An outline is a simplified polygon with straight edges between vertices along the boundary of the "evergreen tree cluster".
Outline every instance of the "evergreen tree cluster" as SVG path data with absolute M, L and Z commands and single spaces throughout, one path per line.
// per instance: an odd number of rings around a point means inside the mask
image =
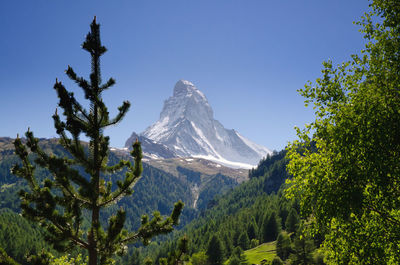
M 214 198 L 218 195 L 223 196 L 227 192 L 237 185 L 237 183 L 234 179 L 218 173 L 206 182 L 199 195 L 197 202 L 196 208 L 201 211 L 207 208 L 212 207 L 215 202 Z
M 30 255 L 42 252 L 43 249 L 53 253 L 54 251 L 45 240 L 43 229 L 8 209 L 0 209 L 0 248 L 4 250 L 7 256 L 11 257 L 21 264 L 26 264 L 26 257 Z
M 264 169 L 264 173 L 245 182 L 223 195 L 215 198 L 212 205 L 182 230 L 162 243 L 157 244 L 141 253 L 142 257 L 150 256 L 155 261 L 167 256 L 168 252 L 176 248 L 176 240 L 184 233 L 189 241 L 188 254 L 191 258 L 192 264 L 199 263 L 200 265 L 205 256 L 210 264 L 218 264 L 227 260 L 239 260 L 240 264 L 245 264 L 243 251 L 259 245 L 259 244 L 276 240 L 280 231 L 286 228 L 286 224 L 292 228 L 297 228 L 299 222 L 298 213 L 299 208 L 296 202 L 290 202 L 282 196 L 283 186 L 266 194 L 264 187 L 269 179 L 275 181 L 279 179 L 279 183 L 283 184 L 288 174 L 282 174 L 280 179 L 277 175 L 272 176 L 276 171 L 271 169 L 276 167 L 280 171 L 284 171 L 287 162 L 282 155 L 281 159 L 277 159 Z
M 266 183 L 276 171 L 284 171 L 287 161 L 282 154 L 281 159 L 276 159 L 261 171 L 257 167 L 254 171 L 265 172 L 258 176 L 254 177 L 222 196 L 217 196 L 214 200 L 214 205 L 202 213 L 201 217 L 193 221 L 181 231 L 176 233 L 164 243 L 156 243 L 150 248 L 140 254 L 144 256 L 150 256 L 156 265 L 161 257 L 166 257 L 168 252 L 177 248 L 176 241 L 180 234 L 185 233 L 189 241 L 188 253 L 191 264 L 222 264 L 228 260 L 228 264 L 249 264 L 243 252 L 266 242 L 276 241 L 276 257 L 271 263 L 276 264 L 324 264 L 324 253 L 319 250 L 323 238 L 321 234 L 311 236 L 304 228 L 308 225 L 306 220 L 300 219 L 300 206 L 297 200 L 289 201 L 283 195 L 286 188 L 285 184 L 281 184 L 280 188 L 270 193 L 266 193 L 264 188 Z M 284 183 L 287 173 L 281 175 L 280 183 Z M 265 159 L 270 161 L 273 157 Z

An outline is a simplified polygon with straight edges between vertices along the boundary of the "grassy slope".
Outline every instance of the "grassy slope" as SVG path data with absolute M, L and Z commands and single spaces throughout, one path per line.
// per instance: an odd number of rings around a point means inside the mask
M 265 259 L 267 261 L 272 261 L 273 259 L 276 255 L 276 241 L 271 241 L 273 242 L 264 243 L 254 248 L 244 251 L 247 261 L 248 264 L 261 264 L 261 261 Z M 229 263 L 229 259 L 224 262 L 225 265 Z
M 267 260 L 268 261 L 272 261 L 276 254 L 276 241 L 272 241 L 274 242 L 270 242 L 262 244 L 252 249 L 247 250 L 244 252 L 249 264 L 260 264 L 263 259 Z

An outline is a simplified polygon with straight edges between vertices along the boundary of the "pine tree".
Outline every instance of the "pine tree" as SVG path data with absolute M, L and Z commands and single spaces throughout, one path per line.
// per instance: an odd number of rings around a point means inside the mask
M 232 257 L 229 261 L 228 265 L 241 265 L 240 260 L 237 256 L 233 256 L 235 257 Z
M 177 265 L 184 264 L 183 260 L 188 251 L 188 247 L 189 241 L 186 235 L 183 236 L 183 237 L 179 239 L 177 249 L 172 251 L 168 253 L 168 257 L 166 258 L 160 258 L 159 260 L 159 264 L 162 265 Z
M 265 218 L 263 224 L 263 230 L 262 232 L 263 242 L 268 242 L 276 240 L 277 237 L 280 231 L 280 228 L 275 211 L 270 214 L 265 216 Z
M 257 226 L 254 220 L 251 220 L 251 221 L 247 228 L 247 233 L 250 240 L 256 238 L 257 233 L 257 229 L 256 226 Z
M 0 249 L 0 264 L 9 265 L 20 265 L 16 262 L 10 257 L 8 255 L 1 247 Z
M 291 244 L 290 237 L 287 233 L 283 231 L 278 235 L 276 243 L 276 250 L 277 256 L 279 256 L 282 260 L 286 260 L 288 258 L 291 251 Z
M 250 241 L 248 236 L 246 232 L 243 232 L 239 237 L 238 242 L 238 246 L 239 246 L 244 250 L 246 250 L 250 248 Z
M 232 265 L 236 264 L 239 265 L 245 265 L 249 264 L 247 259 L 242 248 L 239 246 L 233 250 L 233 251 L 229 260 L 229 263 L 227 264 Z
M 148 216 L 142 216 L 141 225 L 138 231 L 130 233 L 123 228 L 126 216 L 125 212 L 122 208 L 108 220 L 108 226 L 105 230 L 100 222 L 100 214 L 101 210 L 115 203 L 123 197 L 129 195 L 133 192 L 132 188 L 141 176 L 142 168 L 141 160 L 142 156 L 140 143 L 136 141 L 133 145 L 132 155 L 134 160 L 134 165 L 129 161 L 121 160 L 117 165 L 108 166 L 109 142 L 109 137 L 103 135 L 103 130 L 108 127 L 119 123 L 128 111 L 130 104 L 127 100 L 118 108 L 119 111 L 115 118 L 110 119 L 108 110 L 101 96 L 102 92 L 114 85 L 115 80 L 110 78 L 105 84 L 101 84 L 100 63 L 100 57 L 106 52 L 106 48 L 101 45 L 99 27 L 95 17 L 91 25 L 91 30 L 87 35 L 82 47 L 91 54 L 91 72 L 89 81 L 77 75 L 70 66 L 65 73 L 82 88 L 86 99 L 90 101 L 90 109 L 86 110 L 76 99 L 73 93 L 67 91 L 63 84 L 56 79 L 54 87 L 58 95 L 60 108 L 63 109 L 64 122 L 60 117 L 57 112 L 53 115 L 54 123 L 57 133 L 60 137 L 60 144 L 70 153 L 71 157 L 57 157 L 44 152 L 39 145 L 39 141 L 28 128 L 26 135 L 26 145 L 18 136 L 14 143 L 16 151 L 23 163 L 13 167 L 13 173 L 25 179 L 30 187 L 30 191 L 20 191 L 22 214 L 26 217 L 41 224 L 49 233 L 49 240 L 58 251 L 65 251 L 76 246 L 88 250 L 89 265 L 111 264 L 113 254 L 123 254 L 128 243 L 140 240 L 146 245 L 153 236 L 171 231 L 178 221 L 183 205 L 182 201 L 177 203 L 170 217 L 162 218 L 159 212 L 155 212 L 153 219 L 149 220 Z M 34 171 L 38 166 L 46 169 L 51 173 L 52 177 L 40 182 L 35 178 Z M 126 178 L 118 182 L 106 181 L 106 176 L 126 169 Z M 89 212 L 90 220 L 90 229 L 86 231 L 82 230 L 83 212 Z M 82 133 L 90 139 L 88 147 L 79 140 Z
M 282 265 L 284 264 L 282 260 L 277 256 L 275 256 L 271 263 L 271 265 Z
M 219 237 L 215 235 L 210 239 L 206 253 L 211 264 L 216 265 L 223 264 L 223 261 L 224 257 L 221 243 L 219 238 L 217 238 Z
M 290 259 L 291 259 L 293 264 L 313 264 L 313 260 L 312 253 L 315 249 L 312 239 L 311 239 L 305 234 L 300 234 L 299 236 L 295 238 L 294 243 L 293 251 L 294 253 L 290 255 Z
M 292 232 L 296 232 L 297 229 L 299 224 L 300 219 L 298 215 L 296 210 L 293 208 L 291 208 L 288 216 L 286 220 L 285 225 L 286 230 L 290 233 Z

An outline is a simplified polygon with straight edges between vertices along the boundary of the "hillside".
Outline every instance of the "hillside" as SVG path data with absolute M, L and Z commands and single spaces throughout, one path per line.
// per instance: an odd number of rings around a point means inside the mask
M 203 159 L 183 158 L 156 160 L 144 164 L 143 176 L 136 185 L 132 196 L 124 198 L 117 204 L 103 211 L 101 215 L 102 222 L 106 223 L 111 213 L 119 207 L 125 208 L 127 213 L 126 228 L 135 230 L 139 225 L 141 215 L 150 214 L 155 210 L 167 215 L 171 210 L 175 201 L 182 200 L 186 205 L 181 218 L 181 231 L 176 231 L 171 235 L 158 238 L 148 248 L 142 248 L 138 245 L 139 249 L 130 248 L 127 256 L 118 261 L 122 264 L 130 264 L 133 257 L 138 257 L 138 262 L 142 262 L 145 256 L 150 256 L 156 261 L 161 257 L 165 257 L 169 252 L 176 247 L 175 243 L 180 236 L 186 234 L 190 240 L 189 251 L 190 255 L 206 250 L 210 239 L 214 235 L 218 235 L 224 250 L 224 259 L 228 259 L 238 245 L 245 250 L 267 241 L 265 237 L 265 228 L 267 220 L 274 214 L 279 225 L 279 229 L 284 228 L 289 211 L 295 206 L 281 197 L 280 190 L 282 185 L 287 177 L 285 152 L 281 151 L 260 161 L 258 167 L 248 172 L 244 170 L 228 168 Z M 2 156 L 0 162 L 0 196 L 2 200 L 0 208 L 4 209 L 8 208 L 15 212 L 19 212 L 19 200 L 16 192 L 22 188 L 26 188 L 24 182 L 10 174 L 9 168 L 18 161 L 13 154 L 12 138 L 0 138 L 0 152 Z M 67 155 L 55 139 L 41 139 L 40 143 L 46 151 L 62 156 Z M 127 159 L 126 153 L 117 150 L 110 152 L 109 163 L 113 164 L 121 158 Z M 37 174 L 40 179 L 47 177 L 47 172 L 39 170 Z M 123 172 L 113 176 L 112 180 L 116 181 L 122 177 Z M 242 243 L 242 237 L 247 238 L 248 243 Z M 21 250 L 22 246 L 17 244 L 15 248 Z
M 154 159 L 147 161 L 148 164 L 165 172 L 167 172 L 184 181 L 190 185 L 194 200 L 192 207 L 201 210 L 207 207 L 207 205 L 214 196 L 218 194 L 222 194 L 236 186 L 238 184 L 248 179 L 248 170 L 242 169 L 235 169 L 227 167 L 209 160 L 197 158 L 172 158 L 170 159 Z
M 234 170 L 223 172 L 227 174 L 225 176 L 217 171 L 211 171 L 205 167 L 199 167 L 197 172 L 195 167 L 186 168 L 184 164 L 176 164 L 178 175 L 170 173 L 146 163 L 144 163 L 142 177 L 135 186 L 133 195 L 122 199 L 118 204 L 111 207 L 102 212 L 101 217 L 103 223 L 106 223 L 110 214 L 120 207 L 126 209 L 127 217 L 125 225 L 130 230 L 136 229 L 140 226 L 141 215 L 146 214 L 151 215 L 156 209 L 162 214 L 169 214 L 171 211 L 175 202 L 181 200 L 185 203 L 185 207 L 181 216 L 181 227 L 187 224 L 199 214 L 199 209 L 206 208 L 209 202 L 217 194 L 223 193 L 237 185 L 237 179 L 244 178 L 244 174 L 236 174 Z M 16 213 L 20 213 L 20 207 L 19 198 L 17 194 L 19 190 L 27 188 L 25 182 L 10 173 L 10 168 L 19 161 L 14 154 L 12 140 L 12 138 L 0 138 L 0 209 L 9 209 Z M 57 139 L 40 139 L 40 144 L 45 151 L 60 156 L 68 156 L 63 149 L 58 143 Z M 111 151 L 109 157 L 109 163 L 114 164 L 122 158 L 126 159 L 129 158 L 124 152 L 115 151 Z M 37 179 L 42 179 L 49 176 L 47 171 L 38 168 L 36 172 Z M 115 182 L 123 177 L 124 173 L 123 171 L 112 176 L 112 181 Z M 193 193 L 193 186 L 197 185 L 197 193 Z M 201 176 L 198 180 L 194 176 Z M 23 248 L 21 244 L 17 249 Z M 33 227 L 37 226 L 32 224 Z
M 276 219 L 279 224 L 279 229 L 284 229 L 286 220 L 289 212 L 292 208 L 298 209 L 296 204 L 288 201 L 281 196 L 281 190 L 285 180 L 289 176 L 286 172 L 286 165 L 285 152 L 282 151 L 262 160 L 256 169 L 250 172 L 250 179 L 222 196 L 218 196 L 210 202 L 207 209 L 201 213 L 200 217 L 195 219 L 181 231 L 178 231 L 165 242 L 158 245 L 154 245 L 147 249 L 143 249 L 141 254 L 142 258 L 146 256 L 151 256 L 153 260 L 157 260 L 161 257 L 165 257 L 168 251 L 174 249 L 178 238 L 185 234 L 190 241 L 189 248 L 189 256 L 206 250 L 212 236 L 217 235 L 220 240 L 224 250 L 224 260 L 228 259 L 231 255 L 236 247 L 241 245 L 241 238 L 247 238 L 248 245 L 243 247 L 245 250 L 264 242 L 268 242 L 266 236 L 266 224 L 271 215 L 276 215 Z

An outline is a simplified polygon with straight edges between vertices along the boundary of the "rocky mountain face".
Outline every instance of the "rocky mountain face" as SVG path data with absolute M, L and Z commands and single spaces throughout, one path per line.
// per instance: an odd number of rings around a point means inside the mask
M 152 144 L 154 149 L 159 149 L 153 145 L 155 144 L 162 146 L 168 154 L 174 155 L 180 157 L 194 157 L 208 159 L 228 166 L 235 167 L 250 168 L 258 164 L 259 160 L 272 152 L 266 148 L 254 143 L 242 136 L 237 131 L 227 129 L 218 121 L 214 119 L 213 111 L 204 94 L 194 86 L 191 82 L 184 80 L 180 80 L 175 85 L 172 96 L 164 102 L 164 106 L 161 112 L 159 120 L 155 123 L 147 128 L 140 136 L 144 140 Z M 151 153 L 150 148 L 144 144 L 143 152 Z M 127 141 L 126 147 L 129 147 L 133 138 Z M 161 158 L 167 158 L 160 155 L 161 151 L 156 154 Z
M 140 141 L 143 153 L 144 158 L 147 159 L 163 159 L 174 158 L 178 156 L 174 151 L 170 149 L 165 145 L 154 141 L 141 135 L 139 135 L 134 132 L 130 136 L 125 143 L 125 148 L 132 150 L 132 145 L 136 140 Z

